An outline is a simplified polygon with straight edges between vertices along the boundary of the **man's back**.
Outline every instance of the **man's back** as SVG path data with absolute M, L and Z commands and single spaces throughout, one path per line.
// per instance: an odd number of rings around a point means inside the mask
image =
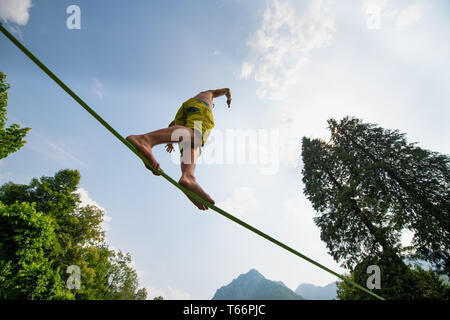
M 230 107 L 231 99 L 231 92 L 229 88 L 225 88 L 221 89 L 202 91 L 193 98 L 201 100 L 209 104 L 212 109 L 213 103 L 213 99 L 224 95 L 227 97 L 227 101 L 228 107 Z
M 211 90 L 207 90 L 209 91 L 203 91 L 198 94 L 193 98 L 200 100 L 201 100 L 209 104 L 210 107 L 214 106 L 213 105 L 213 91 Z

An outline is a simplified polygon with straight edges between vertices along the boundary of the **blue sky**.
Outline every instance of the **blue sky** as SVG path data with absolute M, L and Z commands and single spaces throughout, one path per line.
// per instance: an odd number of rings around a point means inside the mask
M 216 127 L 203 152 L 205 158 L 212 149 L 220 150 L 233 130 L 279 132 L 278 142 L 244 149 L 251 152 L 270 149 L 279 161 L 270 174 L 263 174 L 267 164 L 204 161 L 197 166 L 197 179 L 218 204 L 240 218 L 336 271 L 345 272 L 330 256 L 313 221 L 314 211 L 302 193 L 300 152 L 302 136 L 328 138 L 325 120 L 350 115 L 407 133 L 409 141 L 417 141 L 421 147 L 450 154 L 449 105 L 449 5 L 447 1 L 404 0 L 320 1 L 257 0 L 189 1 L 114 1 L 60 1 L 0 0 L 0 18 L 26 46 L 122 135 L 144 133 L 167 126 L 182 103 L 202 90 L 229 87 L 233 93 L 232 108 L 227 110 L 224 98 L 216 99 L 214 111 Z M 82 176 L 80 186 L 85 202 L 98 204 L 107 213 L 106 236 L 112 247 L 131 253 L 142 284 L 149 289 L 149 297 L 161 295 L 168 299 L 210 299 L 218 288 L 253 267 L 268 278 L 282 281 L 294 291 L 301 282 L 325 286 L 336 278 L 251 233 L 212 211 L 200 212 L 173 186 L 148 172 L 139 160 L 121 144 L 4 37 L 0 35 L 0 70 L 7 74 L 10 85 L 8 120 L 32 128 L 23 149 L 0 162 L 0 182 L 28 183 L 31 178 L 50 175 L 63 168 L 79 169 Z M 158 145 L 154 153 L 166 173 L 178 180 L 180 166 Z M 68 30 L 66 8 L 74 3 L 81 8 L 81 30 Z M 239 157 L 239 150 L 226 150 L 226 156 Z

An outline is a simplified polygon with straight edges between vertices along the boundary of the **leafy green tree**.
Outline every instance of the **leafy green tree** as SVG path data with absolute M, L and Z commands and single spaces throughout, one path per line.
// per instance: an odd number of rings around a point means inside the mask
M 35 210 L 34 206 L 27 203 L 16 203 L 9 206 L 0 203 L 0 298 L 5 299 L 73 299 L 73 295 L 65 289 L 65 284 L 58 271 L 54 269 L 49 255 L 56 240 L 54 229 L 55 225 L 53 219 Z
M 335 260 L 342 263 L 344 267 L 350 269 L 368 257 L 377 255 L 381 252 L 390 257 L 394 263 L 403 265 L 398 250 L 400 234 L 395 221 L 388 214 L 384 199 L 370 193 L 366 194 L 361 187 L 361 182 L 364 172 L 359 163 L 348 154 L 345 149 L 337 148 L 319 139 L 310 139 L 305 137 L 302 144 L 304 192 L 319 215 L 313 219 L 321 230 L 321 238 L 326 244 L 331 254 Z
M 332 139 L 328 143 L 320 139 L 303 138 L 302 153 L 304 166 L 303 171 L 304 192 L 318 213 L 315 221 L 321 230 L 321 239 L 326 243 L 331 255 L 347 269 L 354 270 L 351 275 L 360 285 L 365 285 L 366 275 L 363 265 L 375 257 L 387 268 L 384 273 L 393 288 L 384 290 L 385 296 L 397 298 L 420 297 L 422 293 L 407 294 L 414 288 L 427 288 L 419 283 L 431 275 L 417 270 L 412 271 L 403 261 L 407 249 L 415 250 L 416 256 L 435 264 L 437 270 L 448 268 L 449 242 L 448 226 L 449 198 L 449 157 L 421 149 L 412 144 L 407 143 L 403 134 L 381 128 L 371 124 L 364 124 L 361 120 L 347 117 L 338 123 L 332 119 L 328 121 Z M 411 248 L 402 248 L 400 241 L 401 233 L 407 229 L 414 231 L 414 240 Z M 353 291 L 346 290 L 342 298 L 357 297 L 357 295 L 347 295 Z
M 53 270 L 57 270 L 60 278 L 65 280 L 69 275 L 65 272 L 70 265 L 76 265 L 80 268 L 81 288 L 71 292 L 76 299 L 110 299 L 124 297 L 140 299 L 146 297 L 146 290 L 137 290 L 137 276 L 133 278 L 133 269 L 120 261 L 129 259 L 119 255 L 119 259 L 115 258 L 116 253 L 108 248 L 105 242 L 104 233 L 101 228 L 104 212 L 95 206 L 81 206 L 80 198 L 77 192 L 80 175 L 78 171 L 65 169 L 56 173 L 54 177 L 42 177 L 38 179 L 33 179 L 29 185 L 21 185 L 10 182 L 0 187 L 0 201 L 9 206 L 19 203 L 32 203 L 36 210 L 53 221 L 55 240 L 51 242 L 52 248 L 46 251 L 46 257 L 51 261 Z M 6 239 L 10 238 L 11 234 L 5 234 Z M 121 276 L 110 277 L 120 272 Z M 131 292 L 134 287 L 136 292 Z
M 13 124 L 5 128 L 7 119 L 6 116 L 6 111 L 8 96 L 7 90 L 11 87 L 6 81 L 6 75 L 2 72 L 0 72 L 0 159 L 4 158 L 10 154 L 17 151 L 24 145 L 25 141 L 23 140 L 30 128 L 20 128 L 20 126 L 16 124 Z
M 450 267 L 450 156 L 444 155 L 423 149 L 412 143 L 407 142 L 404 134 L 396 130 L 387 130 L 372 124 L 364 123 L 358 119 L 346 117 L 339 122 L 333 119 L 329 120 L 329 128 L 332 133 L 332 140 L 333 148 L 344 150 L 359 166 L 361 189 L 379 199 L 384 199 L 384 203 L 398 228 L 406 228 L 414 232 L 413 245 L 417 257 L 424 259 L 434 264 L 436 270 L 445 270 L 448 274 Z
M 138 289 L 138 278 L 137 273 L 132 266 L 132 261 L 129 253 L 125 254 L 120 251 L 112 254 L 110 258 L 111 264 L 108 275 L 110 284 L 105 298 L 109 300 L 145 300 L 147 297 L 147 293 L 146 288 Z
M 380 267 L 381 279 L 381 289 L 373 289 L 373 291 L 387 299 L 403 300 L 416 299 L 435 299 L 448 300 L 450 297 L 450 288 L 444 281 L 440 280 L 438 274 L 432 270 L 426 271 L 418 266 L 414 268 L 409 265 L 406 272 L 396 264 L 393 264 L 383 256 L 377 257 L 370 257 L 357 265 L 350 275 L 350 279 L 364 286 L 368 276 L 367 269 L 370 265 L 376 265 Z M 367 300 L 376 298 L 366 293 L 343 281 L 338 282 L 337 297 L 341 300 Z

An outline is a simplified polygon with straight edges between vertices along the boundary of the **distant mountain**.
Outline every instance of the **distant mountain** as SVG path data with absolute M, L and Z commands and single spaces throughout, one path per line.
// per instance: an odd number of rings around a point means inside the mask
M 212 300 L 304 300 L 304 298 L 297 294 L 287 287 L 280 281 L 272 281 L 267 279 L 256 270 L 252 268 L 248 273 L 239 275 L 237 279 L 235 279 L 229 284 L 217 290 Z
M 336 282 L 335 282 L 323 287 L 317 286 L 310 284 L 303 284 L 299 285 L 295 292 L 300 295 L 309 300 L 330 300 L 337 299 L 336 291 L 337 289 Z

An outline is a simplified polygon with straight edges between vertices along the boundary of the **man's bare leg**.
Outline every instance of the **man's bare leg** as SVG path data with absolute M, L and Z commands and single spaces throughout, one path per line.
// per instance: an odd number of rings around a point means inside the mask
M 129 135 L 126 139 L 134 145 L 147 159 L 156 170 L 156 171 L 149 167 L 146 167 L 156 175 L 161 175 L 158 173 L 160 166 L 154 157 L 152 151 L 153 146 L 164 143 L 179 142 L 185 139 L 190 139 L 190 141 L 194 141 L 194 132 L 192 129 L 181 126 L 173 126 L 171 127 L 162 129 L 141 135 Z M 193 148 L 185 148 L 191 151 L 191 160 L 181 164 L 182 176 L 180 179 L 179 183 L 190 190 L 196 193 L 207 201 L 214 203 L 212 199 L 198 184 L 195 179 L 194 173 L 195 165 L 195 161 L 198 157 Z M 204 210 L 208 208 L 191 198 L 190 199 L 199 209 Z M 176 133 L 174 132 L 180 130 Z
M 196 181 L 194 173 L 197 160 L 200 154 L 200 150 L 198 146 L 193 148 L 184 148 L 188 150 L 183 150 L 183 153 L 190 152 L 190 154 L 184 154 L 181 160 L 181 167 L 182 175 L 179 181 L 179 184 L 194 192 L 199 195 L 206 200 L 214 204 L 215 203 L 211 197 L 204 191 Z M 189 199 L 201 210 L 206 210 L 209 208 L 202 204 L 186 194 Z M 187 156 L 188 156 L 186 163 L 182 159 Z
M 156 175 L 159 175 L 160 166 L 154 157 L 152 152 L 152 148 L 156 145 L 165 143 L 178 142 L 183 139 L 191 139 L 192 142 L 194 137 L 193 130 L 182 126 L 173 126 L 171 127 L 162 129 L 151 132 L 146 134 L 138 135 L 129 135 L 126 139 L 134 145 L 147 159 L 150 163 L 155 169 L 154 171 L 151 167 L 146 167 Z M 179 130 L 179 134 L 174 134 L 175 130 Z

